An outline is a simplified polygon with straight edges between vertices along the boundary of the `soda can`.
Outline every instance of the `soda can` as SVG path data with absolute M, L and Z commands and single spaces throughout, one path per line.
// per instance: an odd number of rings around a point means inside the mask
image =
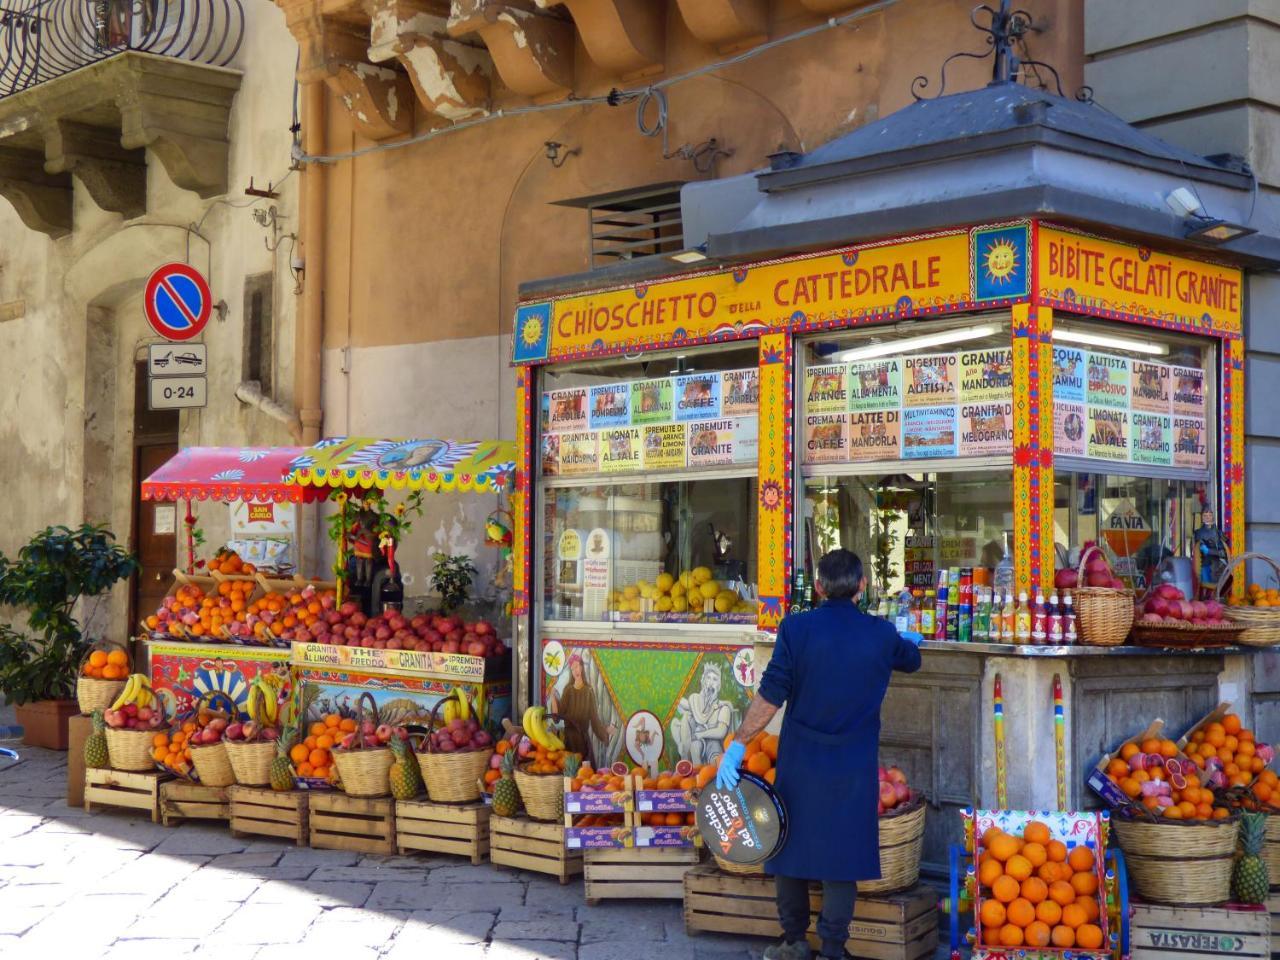
M 936 596 L 936 624 L 933 639 L 938 640 L 948 640 L 948 608 L 949 604 L 948 595 L 948 587 L 939 585 Z
M 973 612 L 971 604 L 962 604 L 958 605 L 958 629 L 956 638 L 959 642 L 966 643 L 971 642 L 972 638 Z
M 973 604 L 973 572 L 972 568 L 962 568 L 960 572 L 959 585 L 959 592 L 958 599 L 961 604 Z

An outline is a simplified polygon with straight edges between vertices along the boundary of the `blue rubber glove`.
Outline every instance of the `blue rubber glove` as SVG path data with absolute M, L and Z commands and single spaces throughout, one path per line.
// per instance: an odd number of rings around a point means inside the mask
M 917 632 L 907 631 L 903 631 L 900 635 L 905 639 L 909 641 L 918 647 L 923 641 L 923 634 Z
M 729 790 L 735 788 L 739 780 L 739 773 L 738 768 L 745 755 L 745 744 L 735 739 L 723 753 L 716 775 L 716 788 L 723 790 Z

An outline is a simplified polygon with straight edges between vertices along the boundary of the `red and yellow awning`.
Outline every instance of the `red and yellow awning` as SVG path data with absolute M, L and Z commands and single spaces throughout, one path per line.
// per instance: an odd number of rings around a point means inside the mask
M 501 493 L 515 476 L 516 446 L 514 441 L 418 439 L 402 440 L 361 437 L 338 437 L 323 440 L 293 458 L 287 482 L 310 488 L 364 488 Z
M 249 448 L 245 447 L 189 447 L 181 450 L 141 484 L 141 495 L 144 500 L 167 501 L 189 500 L 206 501 L 253 501 L 296 502 L 319 499 L 323 492 L 307 490 L 287 481 L 286 476 L 294 459 L 306 451 L 304 447 Z

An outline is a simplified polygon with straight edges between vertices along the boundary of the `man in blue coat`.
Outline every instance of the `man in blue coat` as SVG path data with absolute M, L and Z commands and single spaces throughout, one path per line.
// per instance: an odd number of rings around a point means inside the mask
M 816 586 L 825 603 L 811 611 L 786 617 L 779 628 L 772 657 L 743 722 L 718 766 L 717 787 L 728 790 L 736 785 L 746 742 L 762 730 L 785 702 L 774 785 L 788 812 L 789 835 L 781 851 L 766 863 L 766 870 L 775 876 L 776 900 L 784 941 L 765 950 L 765 960 L 808 960 L 809 881 L 823 882 L 823 908 L 817 925 L 822 958 L 843 958 L 859 880 L 880 879 L 878 825 L 878 748 L 881 706 L 893 671 L 914 672 L 922 665 L 916 640 L 903 639 L 889 622 L 864 614 L 853 603 L 867 586 L 860 559 L 853 552 L 839 548 L 820 558 Z

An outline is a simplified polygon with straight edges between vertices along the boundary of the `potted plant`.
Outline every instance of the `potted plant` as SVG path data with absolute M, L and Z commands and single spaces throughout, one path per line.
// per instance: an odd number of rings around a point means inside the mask
M 28 632 L 17 631 L 9 624 L 0 624 L 0 693 L 16 705 L 17 721 L 23 726 L 25 744 L 67 750 L 67 719 L 78 712 L 74 694 L 77 667 L 86 644 L 74 612 L 78 600 L 103 594 L 138 570 L 136 558 L 116 542 L 113 534 L 103 527 L 86 524 L 74 529 L 63 526 L 47 528 L 33 537 L 12 561 L 0 554 L 0 604 L 26 611 Z

